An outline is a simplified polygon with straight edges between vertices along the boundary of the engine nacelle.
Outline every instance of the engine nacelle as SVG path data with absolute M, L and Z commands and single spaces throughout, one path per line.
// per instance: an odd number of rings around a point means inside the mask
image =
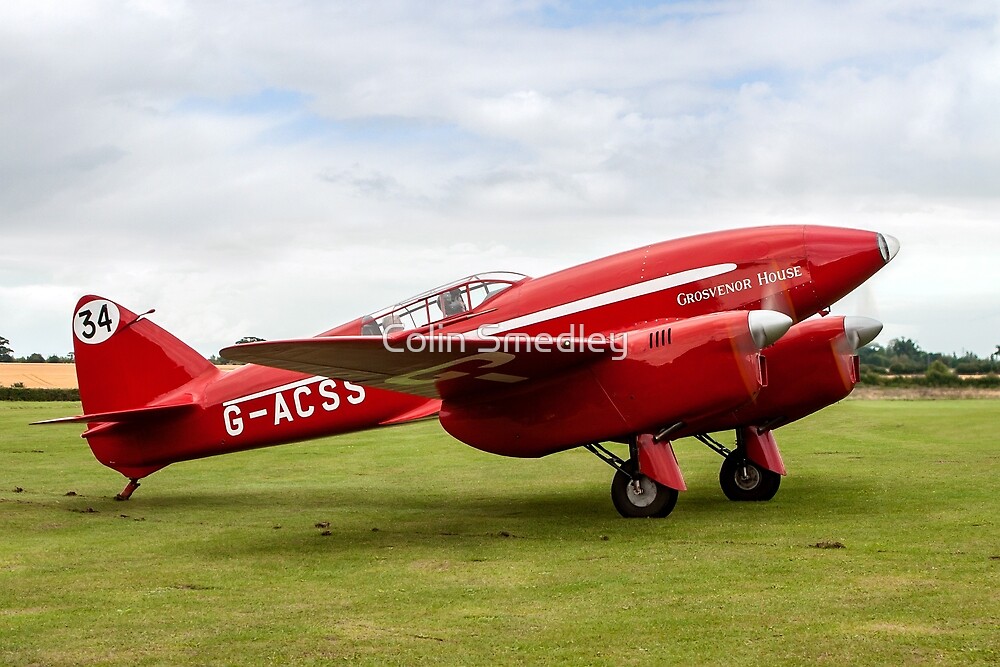
M 845 317 L 828 317 L 806 321 L 796 325 L 779 341 L 765 351 L 769 382 L 767 386 L 754 397 L 753 401 L 724 417 L 691 426 L 685 433 L 723 430 L 744 425 L 773 428 L 789 423 L 839 401 L 849 395 L 860 378 L 857 349 L 871 341 L 881 330 L 882 324 L 870 318 L 849 316 Z
M 515 386 L 476 400 L 448 399 L 443 403 L 439 417 L 443 427 L 456 438 L 472 446 L 493 453 L 518 456 L 540 456 L 592 442 L 621 439 L 637 433 L 652 433 L 672 424 L 702 419 L 709 415 L 730 412 L 751 401 L 768 381 L 758 349 L 776 341 L 791 325 L 791 320 L 782 314 L 766 311 L 716 313 L 627 332 L 626 354 L 618 359 L 604 358 L 549 378 Z

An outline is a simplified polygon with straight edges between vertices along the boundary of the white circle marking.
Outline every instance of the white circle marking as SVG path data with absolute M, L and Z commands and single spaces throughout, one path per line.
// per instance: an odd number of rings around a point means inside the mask
M 73 328 L 76 339 L 86 344 L 100 344 L 109 339 L 118 329 L 121 317 L 118 306 L 113 302 L 102 299 L 94 299 L 82 305 L 74 316 Z

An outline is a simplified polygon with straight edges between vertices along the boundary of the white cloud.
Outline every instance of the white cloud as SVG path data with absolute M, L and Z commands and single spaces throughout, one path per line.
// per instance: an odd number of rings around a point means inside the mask
M 757 224 L 809 222 L 884 229 L 904 242 L 900 259 L 870 283 L 891 330 L 916 331 L 943 348 L 992 352 L 997 309 L 998 193 L 994 175 L 1000 170 L 1000 37 L 995 4 L 914 2 L 680 3 L 609 10 L 590 4 L 540 2 L 329 4 L 98 2 L 5 4 L 0 11 L 0 279 L 0 330 L 19 352 L 63 353 L 70 346 L 68 316 L 78 294 L 95 290 L 139 308 L 157 306 L 157 319 L 207 354 L 247 333 L 269 337 L 308 334 L 466 272 L 506 268 L 538 274 L 642 243 L 703 230 Z M 941 329 L 932 314 L 941 300 L 975 293 L 965 307 L 970 326 Z

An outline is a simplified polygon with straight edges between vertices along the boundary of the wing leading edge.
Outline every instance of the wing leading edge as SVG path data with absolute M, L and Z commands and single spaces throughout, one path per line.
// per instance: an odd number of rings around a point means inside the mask
M 348 336 L 322 337 L 242 344 L 223 349 L 219 354 L 228 359 L 345 380 L 383 389 L 431 398 L 444 398 L 481 393 L 546 376 L 623 349 L 621 341 L 613 337 L 600 340 L 565 337 L 530 336 L 484 339 L 456 336 L 411 336 L 406 337 Z

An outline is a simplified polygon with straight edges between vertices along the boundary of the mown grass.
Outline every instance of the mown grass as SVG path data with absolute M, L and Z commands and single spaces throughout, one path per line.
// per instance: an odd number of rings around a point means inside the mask
M 731 503 L 717 487 L 719 457 L 691 440 L 676 446 L 690 488 L 667 520 L 620 520 L 607 497 L 611 471 L 586 452 L 570 452 L 535 461 L 504 459 L 468 449 L 432 422 L 174 465 L 148 478 L 129 503 L 112 501 L 125 481 L 93 460 L 76 427 L 26 427 L 26 422 L 76 412 L 78 405 L 0 403 L 0 662 L 19 665 L 298 664 L 507 664 L 845 664 L 994 663 L 1000 660 L 1000 532 L 998 528 L 1000 455 L 995 438 L 1000 401 L 855 401 L 840 404 L 777 433 L 790 474 L 771 503 Z M 815 548 L 825 541 L 845 548 Z

